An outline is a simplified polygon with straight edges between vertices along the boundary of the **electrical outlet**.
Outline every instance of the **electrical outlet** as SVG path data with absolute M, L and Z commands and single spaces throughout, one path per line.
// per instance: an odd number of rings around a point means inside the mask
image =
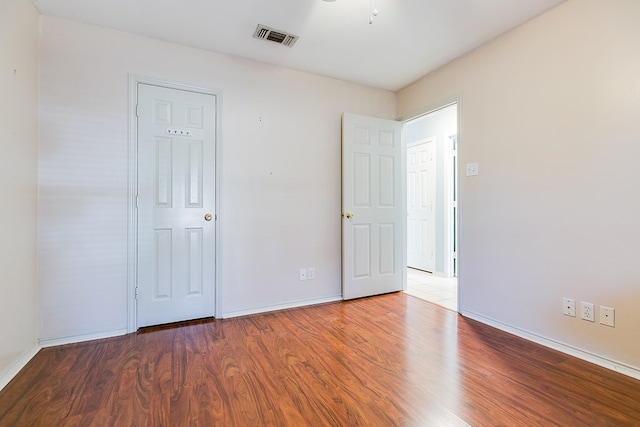
M 314 280 L 315 278 L 315 268 L 308 268 L 307 271 L 307 279 L 310 280 Z
M 563 314 L 567 316 L 569 316 L 576 317 L 575 304 L 575 300 L 570 298 L 563 298 Z
M 586 321 L 595 322 L 594 304 L 586 302 L 582 302 L 581 305 L 581 318 Z
M 301 280 L 302 281 L 307 279 L 307 270 L 303 268 L 299 269 L 299 280 Z
M 605 326 L 615 327 L 615 309 L 610 307 L 602 306 L 600 306 L 600 324 L 607 325 Z

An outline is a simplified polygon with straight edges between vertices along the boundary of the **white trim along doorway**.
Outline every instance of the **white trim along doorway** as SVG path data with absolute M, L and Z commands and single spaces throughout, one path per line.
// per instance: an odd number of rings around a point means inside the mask
M 137 76 L 129 75 L 129 172 L 128 215 L 128 332 L 134 332 L 141 326 L 204 317 L 216 316 L 220 311 L 220 218 L 221 138 L 220 123 L 221 95 L 219 91 Z M 145 269 L 150 268 L 149 249 L 145 242 L 151 235 L 145 233 L 149 210 L 145 210 L 149 184 L 153 181 L 170 196 L 172 184 L 175 188 L 173 192 L 186 191 L 178 205 L 192 209 L 183 209 L 175 221 L 182 223 L 190 215 L 197 225 L 182 225 L 187 227 L 173 237 L 164 229 L 155 236 L 157 248 L 151 251 L 159 256 L 150 274 L 154 276 L 170 273 L 164 280 L 158 280 L 159 294 L 154 296 L 160 310 L 165 310 L 162 299 L 168 300 L 182 292 L 183 303 L 175 307 L 177 314 L 164 320 L 155 320 L 146 314 L 141 324 L 139 315 L 141 307 L 139 302 L 144 284 L 139 283 L 140 277 L 145 275 Z M 156 154 L 140 153 L 146 146 L 139 126 L 144 126 L 138 115 L 150 114 L 161 123 L 174 112 L 171 96 L 181 97 L 188 117 L 186 124 L 179 125 L 169 121 L 159 128 L 164 135 L 155 138 L 160 151 Z M 189 253 L 181 259 L 177 259 L 177 268 L 185 269 L 185 276 L 189 277 L 185 293 L 180 289 L 171 289 L 171 268 L 164 265 L 171 253 L 171 245 L 175 248 L 186 247 Z M 172 171 L 171 162 L 178 161 L 175 167 L 186 168 L 189 178 L 183 183 L 171 183 L 172 178 L 156 177 L 150 181 L 144 177 L 140 178 L 138 173 L 147 173 L 149 157 L 154 157 L 151 163 Z M 161 94 L 161 100 L 149 108 L 152 112 L 146 111 L 147 107 L 140 105 L 142 89 L 155 91 Z M 178 136 L 189 148 L 183 149 L 171 144 L 170 132 L 184 132 L 185 136 Z M 150 216 L 154 218 L 166 216 L 161 210 Z M 202 130 L 199 120 L 208 122 L 206 131 Z M 199 99 L 206 101 L 206 107 L 196 105 Z M 185 171 L 181 171 L 176 179 L 184 179 Z M 193 311 L 189 308 L 191 300 L 196 301 Z M 154 187 L 155 198 L 159 199 L 158 189 Z M 200 142 L 204 137 L 208 141 L 204 145 Z M 173 161 L 166 156 L 178 156 Z M 180 240 L 186 238 L 186 244 Z M 179 109 L 176 103 L 175 112 Z

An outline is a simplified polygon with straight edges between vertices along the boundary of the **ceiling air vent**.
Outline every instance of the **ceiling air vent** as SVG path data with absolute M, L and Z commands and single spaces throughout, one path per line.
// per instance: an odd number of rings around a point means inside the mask
M 273 29 L 264 25 L 260 24 L 257 28 L 255 32 L 253 37 L 259 39 L 268 40 L 273 42 L 291 47 L 295 44 L 299 37 L 295 35 L 291 34 L 278 30 Z

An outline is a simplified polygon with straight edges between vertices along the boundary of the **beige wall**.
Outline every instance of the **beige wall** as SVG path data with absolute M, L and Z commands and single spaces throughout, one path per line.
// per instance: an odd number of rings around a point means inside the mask
M 463 289 L 462 310 L 469 315 L 552 340 L 634 368 L 640 368 L 640 341 L 637 334 L 640 323 L 640 271 L 638 261 L 640 195 L 637 172 L 640 149 L 640 2 L 633 0 L 571 0 L 402 90 L 398 95 L 398 115 L 405 117 L 458 95 L 462 100 L 460 164 L 479 161 L 479 177 L 461 177 L 461 189 L 460 282 Z M 596 304 L 616 308 L 616 327 L 612 328 L 592 323 L 562 315 L 562 296 Z
M 27 358 L 37 347 L 36 310 L 36 229 L 37 207 L 37 144 L 38 96 L 38 14 L 29 0 L 3 0 L 0 4 L 0 128 L 0 198 L 2 205 L 0 212 L 0 222 L 4 228 L 0 242 L 0 271 L 2 275 L 0 282 L 0 388 L 22 358 Z
M 341 296 L 340 248 L 341 218 L 340 180 L 341 114 L 346 111 L 393 119 L 396 110 L 395 93 L 281 68 L 231 56 L 214 53 L 45 16 L 41 19 L 41 69 L 39 267 L 40 339 L 51 340 L 122 331 L 127 325 L 128 73 L 219 90 L 222 94 L 221 225 L 222 315 L 226 316 L 288 305 L 300 305 Z M 298 269 L 315 266 L 316 280 L 298 281 Z

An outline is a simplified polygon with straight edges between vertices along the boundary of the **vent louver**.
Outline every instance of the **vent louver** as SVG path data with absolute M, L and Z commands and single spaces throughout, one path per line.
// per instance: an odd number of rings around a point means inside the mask
M 291 47 L 295 44 L 299 37 L 295 35 L 282 31 L 273 29 L 267 26 L 260 24 L 257 28 L 255 32 L 253 37 L 257 39 L 261 39 L 270 41 Z

